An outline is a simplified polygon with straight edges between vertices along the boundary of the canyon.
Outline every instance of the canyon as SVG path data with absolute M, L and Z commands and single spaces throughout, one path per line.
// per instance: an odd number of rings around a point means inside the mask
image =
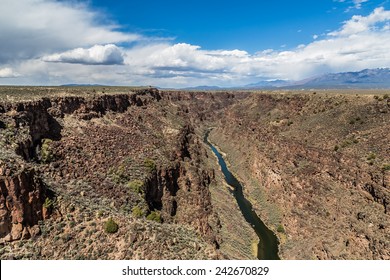
M 249 201 L 253 211 L 276 236 L 280 259 L 390 259 L 390 222 L 389 218 L 390 188 L 390 93 L 384 90 L 252 91 L 174 91 L 151 88 L 92 87 L 1 87 L 0 92 L 0 255 L 2 259 L 256 259 L 259 237 L 243 216 L 213 152 L 203 139 L 209 130 L 208 140 L 223 156 L 230 171 L 240 182 L 244 196 Z M 117 226 L 108 228 L 109 220 Z

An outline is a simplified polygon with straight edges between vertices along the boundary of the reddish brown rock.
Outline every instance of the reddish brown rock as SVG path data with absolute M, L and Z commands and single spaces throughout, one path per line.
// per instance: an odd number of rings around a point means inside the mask
M 10 234 L 12 240 L 17 240 L 23 237 L 28 239 L 28 228 L 29 228 L 35 225 L 43 218 L 42 213 L 42 206 L 44 202 L 45 194 L 45 188 L 33 170 L 23 170 L 11 176 L 1 176 L 0 179 L 1 194 L 0 199 L 0 238 L 3 238 Z

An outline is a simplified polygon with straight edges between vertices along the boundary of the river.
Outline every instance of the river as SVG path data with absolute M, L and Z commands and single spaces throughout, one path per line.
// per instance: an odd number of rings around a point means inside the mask
M 217 156 L 219 164 L 224 175 L 226 181 L 233 189 L 232 193 L 236 200 L 240 210 L 245 219 L 251 226 L 253 228 L 259 239 L 257 247 L 257 258 L 263 260 L 279 260 L 278 251 L 278 246 L 279 242 L 275 234 L 269 229 L 266 226 L 262 221 L 257 215 L 253 209 L 251 204 L 245 197 L 243 193 L 243 188 L 241 184 L 229 170 L 223 157 L 220 153 L 208 140 L 208 136 L 210 131 L 208 131 L 205 136 L 204 140 L 207 145 L 209 145 L 214 154 Z

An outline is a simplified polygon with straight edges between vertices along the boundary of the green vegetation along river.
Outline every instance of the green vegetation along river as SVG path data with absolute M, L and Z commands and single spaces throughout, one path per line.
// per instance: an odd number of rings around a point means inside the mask
M 226 182 L 233 188 L 232 194 L 233 194 L 245 219 L 252 227 L 256 233 L 259 238 L 259 241 L 257 247 L 257 258 L 263 260 L 276 260 L 280 259 L 278 255 L 278 246 L 279 242 L 275 234 L 269 229 L 265 225 L 257 215 L 253 209 L 251 204 L 244 196 L 243 192 L 243 188 L 241 184 L 228 169 L 225 161 L 222 156 L 219 152 L 208 140 L 208 136 L 210 131 L 208 131 L 205 136 L 204 140 L 206 144 L 210 146 L 211 149 L 218 159 L 218 162 L 225 177 Z

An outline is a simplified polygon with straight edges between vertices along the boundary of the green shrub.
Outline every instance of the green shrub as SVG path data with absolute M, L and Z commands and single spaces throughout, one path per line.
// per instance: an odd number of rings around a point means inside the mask
M 111 174 L 112 181 L 117 184 L 122 184 L 128 182 L 130 178 L 130 175 L 126 168 L 127 167 L 123 164 L 121 164 L 117 169 L 113 168 L 110 168 L 109 173 L 110 174 Z
M 53 207 L 54 203 L 54 201 L 48 197 L 44 200 L 46 201 L 43 203 L 43 207 L 48 209 L 52 207 Z
M 342 148 L 344 148 L 352 144 L 352 141 L 350 140 L 345 140 L 341 145 Z
M 390 171 L 390 164 L 384 164 L 382 168 L 382 171 L 386 172 L 384 171 Z
M 99 218 L 103 216 L 104 215 L 104 211 L 103 210 L 99 210 L 97 213 L 97 217 Z
M 282 224 L 280 224 L 279 226 L 278 224 L 277 231 L 277 232 L 281 233 L 285 233 L 285 230 Z
M 148 168 L 150 171 L 154 171 L 156 168 L 156 164 L 154 160 L 149 158 L 146 158 L 144 161 L 144 166 Z
M 334 146 L 334 151 L 338 151 L 340 147 L 337 145 Z
M 154 221 L 160 223 L 162 222 L 161 216 L 159 212 L 155 211 L 152 211 L 146 218 L 147 220 Z
M 106 233 L 116 233 L 118 231 L 119 227 L 117 223 L 111 218 L 110 217 L 106 223 L 105 222 L 104 228 Z
M 48 163 L 54 160 L 54 157 L 51 145 L 53 141 L 50 139 L 43 139 L 41 149 L 41 161 L 44 163 Z
M 119 166 L 118 168 L 113 175 L 113 178 L 114 182 L 118 183 L 122 183 L 127 180 L 126 171 L 125 173 L 125 168 L 123 166 Z
M 359 140 L 354 138 L 352 139 L 348 139 L 342 142 L 341 144 L 341 148 L 344 148 L 353 144 L 355 144 L 359 143 Z
M 132 213 L 134 217 L 138 218 L 143 217 L 145 213 L 144 212 L 139 206 L 136 206 L 132 208 Z
M 133 191 L 140 194 L 144 193 L 144 188 L 143 190 L 144 184 L 144 182 L 140 180 L 134 180 L 132 181 L 127 183 L 127 186 Z
M 367 160 L 369 161 L 373 161 L 372 160 L 376 159 L 376 154 L 375 153 L 371 153 L 367 156 Z
M 367 159 L 369 165 L 374 165 L 375 160 L 377 156 L 375 153 L 371 152 L 367 157 L 366 159 Z

